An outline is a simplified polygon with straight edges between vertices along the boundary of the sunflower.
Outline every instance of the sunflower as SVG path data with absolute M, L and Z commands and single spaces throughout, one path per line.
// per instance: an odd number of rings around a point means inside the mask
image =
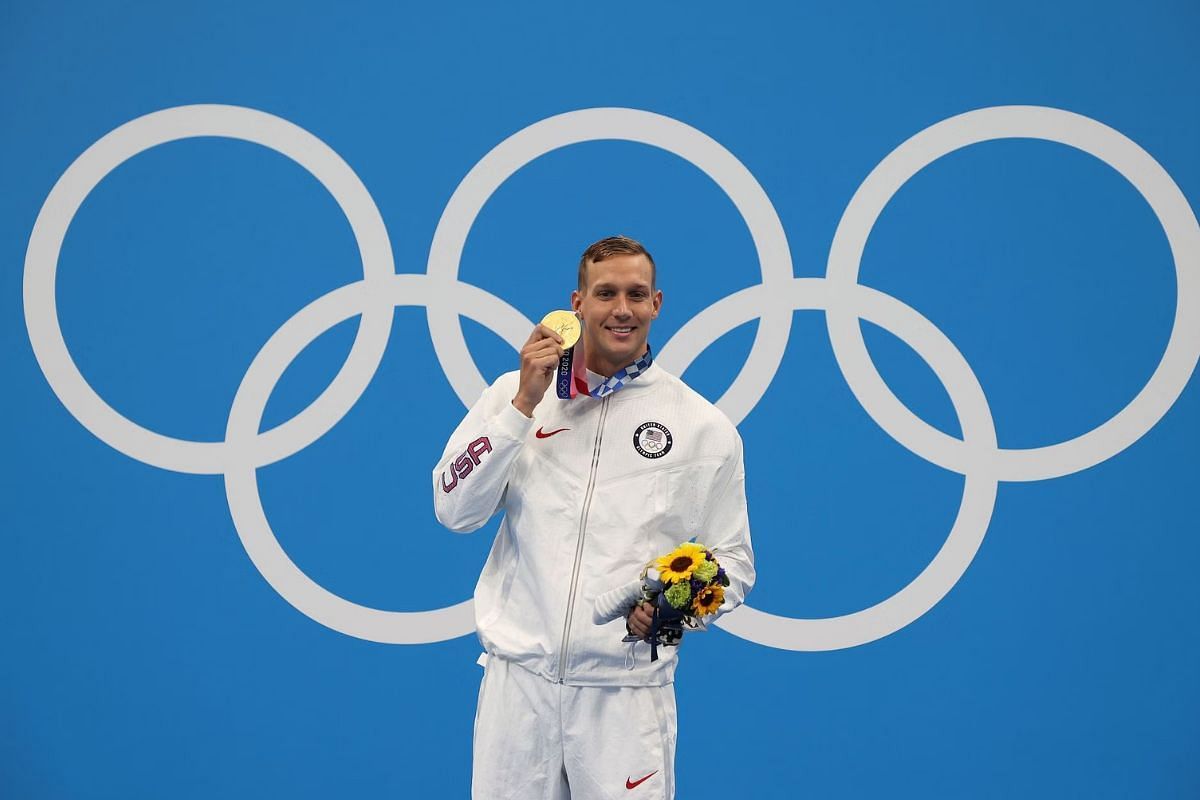
M 704 616 L 715 613 L 723 603 L 724 597 L 724 588 L 720 584 L 702 588 L 693 600 L 692 607 L 697 616 Z
M 691 578 L 693 571 L 706 559 L 706 551 L 704 546 L 689 542 L 684 542 L 675 551 L 656 560 L 656 565 L 660 573 L 660 579 L 665 583 L 677 581 L 686 581 Z

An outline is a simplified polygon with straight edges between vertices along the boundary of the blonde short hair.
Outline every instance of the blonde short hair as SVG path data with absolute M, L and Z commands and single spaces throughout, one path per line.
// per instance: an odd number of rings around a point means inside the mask
M 587 264 L 599 262 L 616 255 L 645 255 L 651 266 L 651 289 L 656 287 L 656 269 L 654 259 L 642 244 L 631 238 L 621 235 L 617 235 L 604 238 L 588 246 L 581 257 L 578 268 L 578 288 L 581 293 L 586 290 Z

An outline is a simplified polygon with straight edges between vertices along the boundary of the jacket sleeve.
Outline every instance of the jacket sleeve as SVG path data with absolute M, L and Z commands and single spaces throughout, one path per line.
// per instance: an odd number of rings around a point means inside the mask
M 519 380 L 518 373 L 507 373 L 487 389 L 452 434 L 433 473 L 434 514 L 442 525 L 456 532 L 470 532 L 482 527 L 502 506 L 509 479 L 533 420 L 526 417 L 510 404 Z
M 756 575 L 749 527 L 745 487 L 745 476 L 742 441 L 739 435 L 733 431 L 734 442 L 731 455 L 718 474 L 714 487 L 714 498 L 708 507 L 701 541 L 710 548 L 729 579 L 729 585 L 724 592 L 724 602 L 716 614 L 701 618 L 701 629 L 706 629 L 711 622 L 740 605 L 753 586 Z

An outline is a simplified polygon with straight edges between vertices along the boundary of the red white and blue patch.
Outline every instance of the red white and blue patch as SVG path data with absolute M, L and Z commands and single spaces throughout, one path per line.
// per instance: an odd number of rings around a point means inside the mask
M 652 459 L 660 458 L 669 452 L 673 443 L 673 439 L 669 430 L 659 422 L 645 422 L 638 426 L 633 437 L 634 445 L 638 453 L 644 457 Z

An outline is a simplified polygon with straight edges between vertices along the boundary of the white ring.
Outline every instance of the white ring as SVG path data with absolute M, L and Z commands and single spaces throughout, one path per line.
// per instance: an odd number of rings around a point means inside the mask
M 957 517 L 943 546 L 923 571 L 899 592 L 871 607 L 850 614 L 820 619 L 798 619 L 766 613 L 745 604 L 716 623 L 740 638 L 780 649 L 811 651 L 838 649 L 863 644 L 893 633 L 927 612 L 948 593 L 966 571 L 984 538 L 993 508 L 998 484 L 986 456 L 995 449 L 996 437 L 986 397 L 970 366 L 945 335 L 920 314 L 897 299 L 864 286 L 852 286 L 848 291 L 819 278 L 796 278 L 786 292 L 759 286 L 739 292 L 707 308 L 685 326 L 689 349 L 679 357 L 684 369 L 704 348 L 696 343 L 702 330 L 710 333 L 712 340 L 756 317 L 766 297 L 797 310 L 837 307 L 875 323 L 902 340 L 924 360 L 944 384 L 974 458 L 965 477 L 964 492 Z
M 457 281 L 461 256 L 468 234 L 484 204 L 499 187 L 520 168 L 546 153 L 573 144 L 602 140 L 623 140 L 654 146 L 686 160 L 708 175 L 728 196 L 743 217 L 756 248 L 763 284 L 784 289 L 793 276 L 790 254 L 782 224 L 768 196 L 748 169 L 723 146 L 697 129 L 666 116 L 629 108 L 593 108 L 564 113 L 535 123 L 508 137 L 483 157 L 460 182 L 442 214 L 431 243 L 427 274 L 436 281 Z M 750 355 L 728 390 L 716 403 L 736 424 L 745 418 L 765 392 L 782 359 L 791 327 L 791 313 L 776 307 L 762 316 Z M 467 347 L 458 313 L 434 296 L 427 311 L 432 339 L 439 362 L 464 406 L 471 407 L 487 385 Z
M 253 142 L 281 153 L 309 171 L 330 193 L 348 219 L 360 252 L 366 281 L 386 280 L 394 271 L 391 248 L 385 226 L 371 196 L 350 167 L 331 148 L 293 123 L 257 110 L 225 105 L 190 105 L 162 110 L 134 119 L 100 138 L 70 165 L 51 190 L 35 222 L 26 256 L 24 279 L 25 320 L 33 350 L 47 381 L 64 406 L 83 426 L 114 449 L 147 464 L 184 473 L 218 474 L 233 463 L 224 443 L 184 440 L 155 433 L 127 419 L 106 403 L 85 380 L 68 352 L 58 320 L 55 292 L 56 271 L 63 238 L 78 209 L 95 186 L 124 161 L 152 147 L 171 141 L 202 136 L 224 137 Z M 364 315 L 346 363 L 327 389 L 301 413 L 269 432 L 275 451 L 268 461 L 296 452 L 317 439 L 347 411 L 362 390 L 352 384 L 368 382 L 382 357 L 390 331 L 392 307 L 372 306 Z M 258 458 L 256 444 L 242 451 L 241 457 Z
M 839 286 L 856 286 L 862 253 L 869 235 L 882 210 L 904 183 L 928 164 L 957 149 L 983 141 L 1008 138 L 1033 138 L 1061 143 L 1089 153 L 1117 171 L 1142 194 L 1162 225 L 1176 264 L 1177 300 L 1173 329 L 1159 365 L 1143 389 L 1122 410 L 1097 428 L 1062 443 L 1027 449 L 997 449 L 997 478 L 1007 481 L 1033 481 L 1062 476 L 1094 466 L 1127 448 L 1155 425 L 1179 397 L 1195 369 L 1200 352 L 1200 227 L 1184 195 L 1163 168 L 1141 147 L 1118 132 L 1090 118 L 1059 109 L 1025 106 L 1003 106 L 971 111 L 934 124 L 900 145 L 870 173 L 849 203 L 837 228 L 829 255 L 827 277 Z M 945 468 L 965 474 L 970 458 L 960 441 L 930 426 L 906 408 L 885 383 L 870 359 L 858 321 L 849 308 L 834 307 L 826 317 L 835 356 L 854 394 L 874 421 L 911 452 Z
M 499 333 L 517 348 L 527 335 L 527 320 L 515 309 L 481 289 L 464 284 L 434 284 L 424 275 L 391 275 L 386 284 L 358 282 L 336 289 L 306 306 L 276 331 L 256 356 L 234 395 L 225 440 L 234 451 L 254 444 L 265 405 L 281 375 L 305 347 L 336 324 L 377 306 L 428 305 L 433 294 L 452 288 L 461 303 L 461 313 Z M 249 557 L 271 587 L 295 608 L 321 624 L 345 634 L 380 643 L 411 644 L 435 642 L 467 635 L 474 630 L 473 603 L 470 599 L 445 608 L 413 612 L 382 611 L 346 600 L 316 583 L 294 564 L 277 540 L 266 517 L 258 490 L 257 471 L 252 462 L 244 459 L 225 472 L 226 493 L 234 525 Z

